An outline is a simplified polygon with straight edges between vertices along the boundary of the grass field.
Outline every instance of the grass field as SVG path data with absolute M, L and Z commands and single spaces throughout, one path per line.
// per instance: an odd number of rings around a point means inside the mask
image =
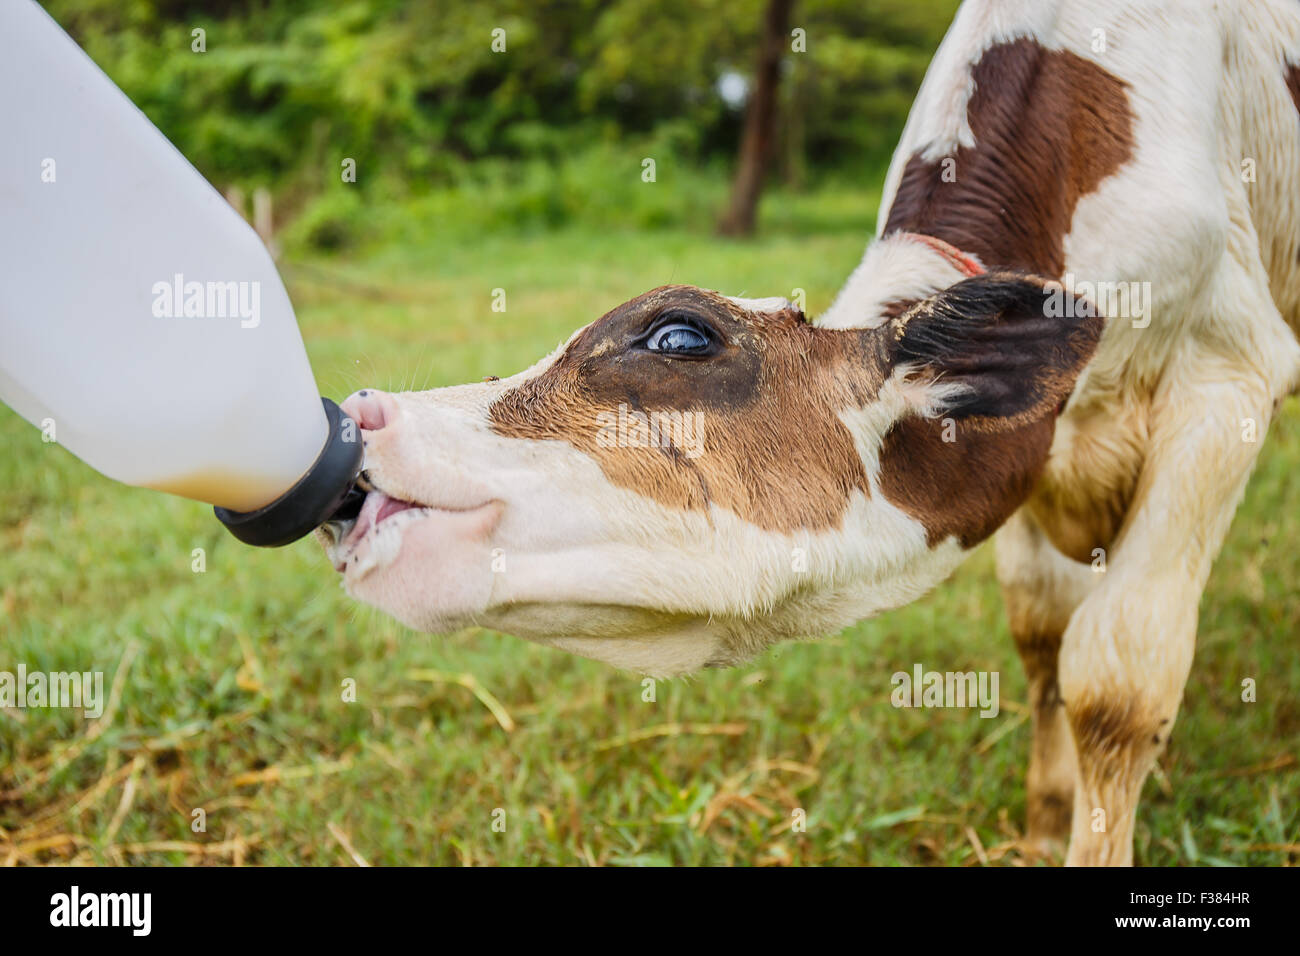
M 640 678 L 491 632 L 422 636 L 348 600 L 314 542 L 266 553 L 238 545 L 200 504 L 112 484 L 0 407 L 0 670 L 102 670 L 113 697 L 101 721 L 60 710 L 0 710 L 0 863 L 345 864 L 951 864 L 1012 863 L 1024 813 L 1023 770 L 1029 736 L 1022 673 L 1006 629 L 987 545 L 928 599 L 818 642 L 776 648 L 746 667 L 657 684 L 655 702 L 645 702 Z M 612 232 L 573 227 L 550 233 L 438 239 L 436 223 L 413 225 L 431 238 L 370 248 L 334 260 L 290 255 L 284 269 L 322 391 L 338 400 L 359 386 L 429 387 L 513 373 L 550 350 L 574 328 L 655 284 L 686 281 L 736 294 L 769 295 L 805 288 L 811 313 L 824 309 L 858 258 L 871 225 L 875 197 L 841 192 L 768 206 L 765 236 L 751 243 L 720 242 L 699 231 Z M 1202 605 L 1198 654 L 1173 742 L 1144 794 L 1135 850 L 1141 864 L 1288 864 L 1300 860 L 1300 480 L 1300 406 L 1285 404 Z M 933 670 L 1000 671 L 1002 713 L 986 721 L 971 710 L 893 709 L 889 676 L 918 662 Z M 1240 701 L 1242 679 L 1257 681 L 1257 702 Z M 507 312 L 490 311 L 495 288 L 506 289 Z M 206 572 L 192 571 L 192 549 L 205 548 Z M 794 809 L 806 811 L 806 832 L 791 832 Z M 356 702 L 342 700 L 346 680 L 355 680 Z

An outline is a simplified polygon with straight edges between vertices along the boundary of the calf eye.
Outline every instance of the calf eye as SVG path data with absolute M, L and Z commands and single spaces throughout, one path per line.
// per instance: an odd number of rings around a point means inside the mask
M 699 352 L 709 348 L 710 339 L 702 332 L 693 326 L 679 322 L 673 322 L 655 329 L 645 341 L 646 348 L 653 351 L 685 353 Z

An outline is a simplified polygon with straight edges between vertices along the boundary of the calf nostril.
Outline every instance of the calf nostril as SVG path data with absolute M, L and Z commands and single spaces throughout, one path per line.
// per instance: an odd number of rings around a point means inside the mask
M 366 389 L 357 392 L 348 397 L 341 405 L 342 410 L 364 430 L 375 431 L 382 429 L 393 421 L 396 411 L 396 404 L 393 397 L 384 392 L 373 389 Z

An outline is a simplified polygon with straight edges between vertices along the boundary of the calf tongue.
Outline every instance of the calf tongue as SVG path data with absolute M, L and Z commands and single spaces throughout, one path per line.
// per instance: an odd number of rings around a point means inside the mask
M 388 517 L 405 510 L 420 507 L 413 503 L 393 498 L 378 490 L 372 490 L 365 497 L 358 511 L 354 524 L 344 543 L 349 545 L 358 541 L 373 528 Z
M 374 518 L 374 524 L 377 525 L 386 518 L 401 511 L 419 507 L 413 503 L 389 497 L 381 492 L 373 492 L 383 497 Z

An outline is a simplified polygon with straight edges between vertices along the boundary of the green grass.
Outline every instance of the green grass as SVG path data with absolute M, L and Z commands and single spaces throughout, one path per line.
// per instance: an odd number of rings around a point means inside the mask
M 819 642 L 775 648 L 747 667 L 658 684 L 656 703 L 644 703 L 640 678 L 492 632 L 421 636 L 347 600 L 313 542 L 270 553 L 239 546 L 201 505 L 107 482 L 3 408 L 0 415 L 0 669 L 101 670 L 122 689 L 115 710 L 98 725 L 66 710 L 0 711 L 0 862 L 348 864 L 347 840 L 371 864 L 971 864 L 977 860 L 967 828 L 989 849 L 1016 838 L 1024 816 L 1023 775 L 1029 732 L 1023 709 L 1024 681 L 1005 623 L 987 546 L 927 599 Z M 358 386 L 431 387 L 516 372 L 606 309 L 656 284 L 682 281 L 755 296 L 806 289 L 810 312 L 823 310 L 862 252 L 875 197 L 843 191 L 767 206 L 767 231 L 757 242 L 720 242 L 699 231 L 620 232 L 573 227 L 552 233 L 433 238 L 369 248 L 343 259 L 291 258 L 285 270 L 322 391 L 338 399 Z M 1286 403 L 1202 604 L 1198 655 L 1173 743 L 1145 792 L 1135 844 L 1140 863 L 1280 864 L 1297 861 L 1300 712 L 1300 552 L 1300 406 Z M 892 709 L 889 675 L 916 662 L 936 670 L 999 670 L 1004 709 L 991 721 L 966 711 Z M 508 733 L 459 675 L 495 697 L 514 722 Z M 681 723 L 714 732 L 637 736 Z M 1244 677 L 1258 681 L 1258 702 L 1240 702 Z M 792 809 L 807 811 L 807 832 L 789 832 Z M 491 312 L 492 289 L 506 289 L 508 311 Z M 192 549 L 206 549 L 207 572 L 191 571 Z M 192 832 L 193 809 L 206 811 L 206 832 Z M 356 680 L 356 703 L 341 700 L 346 679 Z M 505 810 L 505 832 L 492 829 L 496 809 Z

